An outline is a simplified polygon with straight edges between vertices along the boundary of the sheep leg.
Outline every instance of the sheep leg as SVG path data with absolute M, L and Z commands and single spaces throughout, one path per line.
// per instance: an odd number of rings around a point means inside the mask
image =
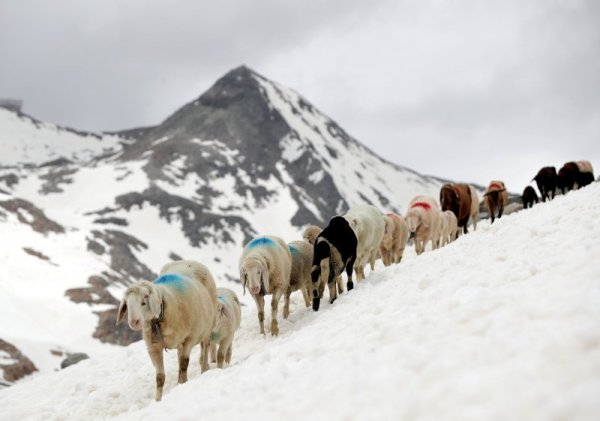
M 191 350 L 193 343 L 191 340 L 186 340 L 182 345 L 178 347 L 178 354 L 179 370 L 178 383 L 185 383 L 187 380 L 187 371 L 189 363 L 189 358 Z
M 278 287 L 273 292 L 271 303 L 271 327 L 270 331 L 272 336 L 276 336 L 279 334 L 279 330 L 277 318 L 278 307 L 280 298 L 281 298 L 282 292 Z
M 499 208 L 498 217 L 500 219 L 503 213 L 504 208 L 502 207 L 504 206 L 500 206 Z
M 336 278 L 337 289 L 338 295 L 343 293 L 344 291 L 343 284 L 343 280 L 341 274 Z
M 310 296 L 311 289 L 310 288 L 310 283 L 311 282 L 307 281 L 306 287 L 302 289 L 303 296 L 305 303 L 305 307 L 310 307 L 311 303 Z
M 231 355 L 231 346 L 233 337 L 231 334 L 229 337 L 225 338 L 220 342 L 218 351 L 217 360 L 217 368 L 223 368 L 225 361 L 228 365 L 229 361 L 227 359 L 227 352 L 229 352 L 229 360 Z
M 291 287 L 288 287 L 284 296 L 284 300 L 283 317 L 285 319 L 287 319 L 289 315 L 290 298 L 291 292 Z
M 263 296 L 259 294 L 257 295 L 253 295 L 253 297 L 256 303 L 257 307 L 259 324 L 260 328 L 260 334 L 265 334 L 264 325 L 264 296 Z
M 201 350 L 200 357 L 200 361 L 199 361 L 201 369 L 201 373 L 205 373 L 204 372 L 209 370 L 208 356 L 209 352 L 210 344 L 210 340 L 203 340 L 200 342 Z
M 156 391 L 155 400 L 159 402 L 162 398 L 163 388 L 165 381 L 165 377 L 163 357 L 163 351 L 161 346 L 153 346 L 148 348 L 148 352 L 156 371 Z
M 228 366 L 231 362 L 232 350 L 232 343 L 230 343 L 225 354 L 225 362 Z
M 375 263 L 377 254 L 377 250 L 375 249 L 371 251 L 370 256 L 370 260 L 369 260 L 371 271 L 374 271 L 375 269 Z
M 330 303 L 332 303 L 336 300 L 337 296 L 336 283 L 334 282 L 330 282 L 328 283 L 329 291 Z
M 352 255 L 346 264 L 346 272 L 348 280 L 347 281 L 347 291 L 349 291 L 353 289 L 353 282 L 352 277 L 354 264 L 356 259 L 356 255 Z
M 212 343 L 211 342 L 210 349 L 210 362 L 215 363 L 217 362 L 217 345 Z

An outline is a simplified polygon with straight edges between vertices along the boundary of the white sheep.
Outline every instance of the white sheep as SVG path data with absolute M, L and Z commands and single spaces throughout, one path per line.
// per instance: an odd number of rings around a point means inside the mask
M 410 203 L 405 218 L 410 232 L 414 234 L 414 243 L 417 254 L 421 254 L 425 249 L 427 243 L 431 241 L 432 245 L 432 249 L 437 249 L 440 236 L 439 232 L 441 224 L 441 219 L 438 205 L 435 199 L 429 196 L 416 196 Z
M 451 210 L 441 211 L 441 241 L 440 246 L 444 246 L 455 240 L 457 236 L 458 232 L 458 222 L 455 214 Z
M 381 241 L 383 237 L 385 226 L 383 215 L 380 210 L 371 205 L 357 205 L 349 210 L 344 216 L 355 233 L 357 240 L 357 245 L 356 260 L 354 264 L 354 269 L 357 275 L 359 281 L 365 278 L 364 267 L 368 261 L 372 270 L 374 270 L 375 262 Z
M 316 239 L 321 232 L 322 230 L 321 228 L 315 225 L 310 225 L 304 230 L 303 235 L 303 239 L 312 245 L 314 245 Z
M 250 241 L 245 247 L 239 262 L 240 278 L 245 292 L 247 286 L 256 303 L 261 334 L 265 334 L 264 325 L 264 296 L 272 293 L 271 306 L 271 334 L 275 336 L 279 334 L 277 315 L 279 301 L 281 297 L 288 289 L 291 270 L 291 254 L 286 243 L 281 238 L 273 236 L 261 236 Z
M 292 292 L 300 290 L 302 292 L 306 307 L 311 306 L 311 292 L 312 288 L 311 279 L 311 274 L 313 254 L 314 247 L 306 241 L 291 241 L 288 245 L 292 260 L 291 271 L 288 288 L 285 294 L 285 302 L 283 312 L 283 316 L 286 320 L 289 315 L 290 296 Z
M 218 303 L 216 311 L 215 323 L 211 333 L 211 358 L 213 362 L 217 362 L 218 368 L 223 368 L 223 364 L 230 364 L 232 353 L 232 344 L 235 332 L 240 327 L 241 319 L 241 306 L 238 298 L 234 291 L 226 288 L 217 288 L 217 297 Z
M 208 360 L 211 333 L 215 320 L 215 308 L 209 292 L 203 284 L 197 280 L 181 274 L 162 274 L 155 282 L 138 281 L 126 290 L 120 303 L 117 316 L 117 325 L 127 313 L 130 329 L 141 331 L 149 354 L 156 371 L 156 400 L 161 401 L 165 377 L 163 358 L 163 349 L 177 349 L 179 365 L 178 383 L 187 382 L 187 371 L 191 349 L 198 343 L 201 347 L 200 364 L 202 373 L 209 369 Z
M 405 220 L 401 216 L 394 213 L 388 213 L 383 217 L 385 225 L 384 234 L 379 249 L 382 260 L 385 266 L 389 266 L 393 263 L 399 263 L 402 257 L 409 236 L 408 227 Z

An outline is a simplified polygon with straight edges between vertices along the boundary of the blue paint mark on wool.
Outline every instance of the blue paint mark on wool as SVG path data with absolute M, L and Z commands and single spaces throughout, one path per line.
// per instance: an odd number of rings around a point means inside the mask
M 165 274 L 157 278 L 153 283 L 157 285 L 164 285 L 169 286 L 181 291 L 185 289 L 186 285 L 187 278 L 181 275 L 177 274 Z
M 219 333 L 217 332 L 212 332 L 211 335 L 210 340 L 214 342 L 218 341 L 220 337 Z
M 295 246 L 291 245 L 288 245 L 289 250 L 292 255 L 294 255 L 298 254 L 298 250 Z
M 226 303 L 226 300 L 224 296 L 220 295 L 217 296 L 218 301 L 219 301 L 224 304 Z
M 275 242 L 271 239 L 267 237 L 260 237 L 251 241 L 246 247 L 248 249 L 253 249 L 259 247 L 273 247 L 275 246 Z

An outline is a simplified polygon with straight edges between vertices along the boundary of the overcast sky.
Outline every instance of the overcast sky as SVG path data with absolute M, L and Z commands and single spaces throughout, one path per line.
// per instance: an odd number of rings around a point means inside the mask
M 423 173 L 484 184 L 495 178 L 505 180 L 510 190 L 520 192 L 542 165 L 560 165 L 569 160 L 588 159 L 600 171 L 600 1 L 510 1 L 402 1 L 398 0 L 290 1 L 95 0 L 0 0 L 0 97 L 23 98 L 26 112 L 40 119 L 87 130 L 115 130 L 159 123 L 181 105 L 198 96 L 230 69 L 244 63 L 263 75 L 296 90 L 346 129 L 349 133 L 387 159 Z

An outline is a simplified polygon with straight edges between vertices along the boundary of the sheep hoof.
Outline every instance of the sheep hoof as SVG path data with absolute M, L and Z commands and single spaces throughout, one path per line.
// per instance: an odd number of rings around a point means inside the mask
M 352 281 L 348 281 L 347 284 L 347 290 L 349 291 L 353 289 L 353 283 Z
M 315 312 L 319 310 L 320 302 L 320 298 L 316 298 L 316 296 L 313 300 L 313 302 L 312 307 Z
M 283 318 L 286 319 L 288 318 L 289 314 L 289 309 L 284 308 L 283 313 Z
M 274 336 L 278 336 L 279 332 L 279 330 L 278 326 L 276 322 L 273 322 L 271 326 L 271 335 Z

